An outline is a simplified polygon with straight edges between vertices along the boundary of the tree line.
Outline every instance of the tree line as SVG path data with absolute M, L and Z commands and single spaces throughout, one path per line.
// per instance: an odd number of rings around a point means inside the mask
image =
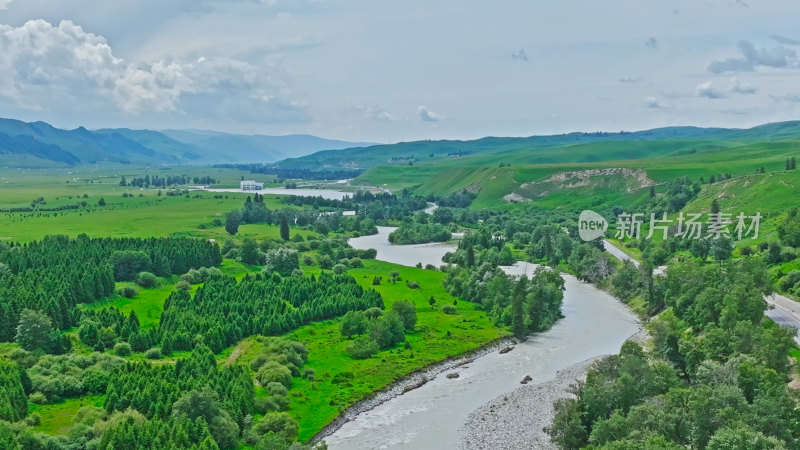
M 795 448 L 800 436 L 800 412 L 787 384 L 790 369 L 789 358 L 794 330 L 783 328 L 763 318 L 766 304 L 763 298 L 771 289 L 765 264 L 756 257 L 707 267 L 694 262 L 671 265 L 665 278 L 656 280 L 656 288 L 643 283 L 643 288 L 660 291 L 666 308 L 649 326 L 653 342 L 652 352 L 646 352 L 636 343 L 626 342 L 619 355 L 606 358 L 591 369 L 585 382 L 575 386 L 576 397 L 557 401 L 555 419 L 547 431 L 559 448 L 572 449 L 590 445 L 594 448 L 685 448 L 710 449 L 747 448 Z
M 216 277 L 208 279 L 193 297 L 186 291 L 174 291 L 166 300 L 155 340 L 160 343 L 162 350 L 189 350 L 196 344 L 195 340 L 200 339 L 216 353 L 248 336 L 259 334 L 264 335 L 279 335 L 311 322 L 334 318 L 354 310 L 364 310 L 374 307 L 383 308 L 383 301 L 379 293 L 371 289 L 365 291 L 350 275 L 335 275 L 325 272 L 318 276 L 304 277 L 298 274 L 287 277 L 265 274 L 248 275 L 240 283 L 231 277 Z
M 209 176 L 200 176 L 190 177 L 186 175 L 172 175 L 164 177 L 160 177 L 156 175 L 150 176 L 149 174 L 144 177 L 138 177 L 132 178 L 129 182 L 123 175 L 118 185 L 125 187 L 127 186 L 148 188 L 151 187 L 166 187 L 176 185 L 187 185 L 191 183 L 201 185 L 209 185 L 214 184 L 218 181 Z
M 362 169 L 326 169 L 320 170 L 296 168 L 282 168 L 274 165 L 256 164 L 216 164 L 214 168 L 229 168 L 247 171 L 255 173 L 275 175 L 282 179 L 332 180 L 337 180 L 355 178 L 365 171 Z
M 338 209 L 355 211 L 356 215 L 368 218 L 376 222 L 380 222 L 388 220 L 402 220 L 427 207 L 426 197 L 413 195 L 406 188 L 398 194 L 383 192 L 374 193 L 364 190 L 355 192 L 342 199 L 324 199 L 320 197 L 302 196 L 288 196 L 283 199 L 284 203 L 297 206 L 311 206 L 315 208 L 326 207 Z
M 301 374 L 300 369 L 308 358 L 308 352 L 302 344 L 277 338 L 266 338 L 261 340 L 261 350 L 249 367 L 241 364 L 218 364 L 209 348 L 202 345 L 196 346 L 187 357 L 170 364 L 153 365 L 145 362 L 125 362 L 121 359 L 95 353 L 90 355 L 40 356 L 29 354 L 15 356 L 17 363 L 0 359 L 0 447 L 7 449 L 39 448 L 48 449 L 86 449 L 189 448 L 200 449 L 239 448 L 243 443 L 258 448 L 282 450 L 290 448 L 300 450 L 309 448 L 294 442 L 298 431 L 297 423 L 283 411 L 289 404 L 288 389 L 293 377 L 313 378 L 313 371 L 307 369 Z M 48 377 L 50 373 L 70 379 L 75 373 L 81 376 L 75 383 L 91 384 L 88 392 L 102 392 L 106 394 L 102 407 L 91 405 L 82 407 L 74 416 L 72 429 L 68 436 L 49 436 L 31 429 L 42 419 L 36 414 L 28 415 L 26 394 L 32 387 L 39 390 L 37 377 Z M 253 382 L 254 375 L 265 389 L 257 395 Z M 39 359 L 27 372 L 23 367 L 30 358 Z M 85 368 L 84 358 L 97 363 Z M 112 365 L 99 362 L 110 358 L 115 359 Z M 26 373 L 31 371 L 32 384 Z M 41 394 L 33 393 L 31 399 Z
M 290 227 L 307 227 L 325 236 L 331 232 L 354 232 L 360 235 L 373 234 L 378 233 L 374 221 L 361 215 L 345 216 L 339 211 L 321 212 L 317 210 L 302 210 L 288 208 L 277 210 L 271 210 L 264 204 L 263 195 L 256 194 L 253 198 L 247 197 L 242 208 L 233 210 L 226 214 L 225 223 L 225 230 L 232 235 L 238 233 L 239 226 L 243 224 L 250 224 L 265 223 L 269 225 L 279 225 L 281 238 L 288 241 L 290 237 Z
M 39 311 L 50 319 L 54 328 L 63 330 L 78 324 L 79 314 L 75 307 L 80 303 L 89 303 L 113 294 L 115 280 L 128 280 L 144 270 L 162 276 L 184 273 L 192 267 L 213 266 L 222 262 L 218 246 L 203 240 L 184 238 L 90 238 L 84 234 L 75 238 L 64 236 L 48 236 L 39 241 L 23 244 L 12 244 L 0 250 L 0 296 L 4 301 L 0 303 L 0 341 L 12 341 L 17 335 L 17 327 L 24 310 Z

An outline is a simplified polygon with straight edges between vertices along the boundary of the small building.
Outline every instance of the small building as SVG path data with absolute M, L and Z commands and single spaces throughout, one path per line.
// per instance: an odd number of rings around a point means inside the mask
M 242 180 L 240 183 L 240 188 L 244 191 L 259 190 L 263 189 L 264 184 L 263 182 L 259 182 L 252 180 Z

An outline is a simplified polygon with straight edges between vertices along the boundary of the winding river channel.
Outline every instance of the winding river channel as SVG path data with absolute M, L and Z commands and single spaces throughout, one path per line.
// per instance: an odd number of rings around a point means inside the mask
M 456 370 L 459 378 L 449 379 L 443 373 L 421 387 L 393 398 L 373 409 L 361 414 L 324 439 L 331 449 L 351 450 L 384 449 L 445 450 L 459 448 L 460 430 L 470 413 L 485 403 L 520 386 L 520 380 L 527 375 L 532 378 L 530 385 L 552 380 L 559 371 L 591 358 L 617 352 L 626 339 L 637 332 L 640 327 L 634 315 L 620 302 L 606 293 L 565 274 L 566 287 L 563 308 L 564 318 L 558 321 L 551 330 L 531 336 L 526 342 L 516 345 L 513 351 L 503 354 L 491 352 Z M 456 248 L 448 244 L 430 244 L 407 246 L 391 245 L 387 236 L 394 228 L 380 227 L 379 234 L 351 239 L 350 244 L 356 248 L 376 248 L 377 259 L 410 266 L 419 263 L 440 266 L 443 254 Z M 535 266 L 527 263 L 502 268 L 512 274 L 532 273 Z

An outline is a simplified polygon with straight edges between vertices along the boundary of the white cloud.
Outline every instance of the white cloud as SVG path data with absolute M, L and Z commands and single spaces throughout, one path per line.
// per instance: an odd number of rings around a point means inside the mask
M 8 6 L 14 1 L 12 0 L 0 0 L 0 10 L 4 10 L 8 9 Z
M 715 88 L 710 81 L 701 84 L 696 87 L 697 96 L 706 98 L 711 99 L 716 99 L 725 98 L 724 94 Z
M 0 95 L 14 100 L 18 105 L 27 104 L 28 109 L 38 109 L 49 104 L 54 97 L 68 99 L 70 104 L 81 104 L 88 99 L 98 103 L 110 103 L 116 110 L 129 114 L 148 112 L 167 113 L 180 110 L 182 102 L 187 96 L 224 95 L 225 101 L 246 100 L 264 104 L 262 92 L 273 98 L 269 104 L 292 109 L 303 108 L 288 101 L 274 101 L 283 94 L 281 87 L 250 63 L 224 58 L 196 57 L 189 62 L 166 59 L 150 62 L 130 63 L 114 55 L 111 47 L 103 36 L 87 32 L 70 21 L 62 21 L 56 26 L 42 20 L 32 20 L 19 27 L 0 26 L 0 71 L 5 75 L 0 81 Z
M 708 68 L 710 72 L 715 73 L 748 71 L 752 71 L 759 67 L 782 68 L 796 66 L 797 62 L 796 53 L 794 50 L 781 46 L 777 46 L 769 48 L 764 47 L 759 48 L 749 41 L 743 40 L 738 43 L 738 48 L 743 57 L 712 61 Z
M 345 110 L 357 112 L 365 118 L 381 122 L 391 122 L 395 120 L 395 118 L 391 113 L 376 105 L 365 105 L 349 103 L 345 105 Z
M 420 105 L 417 110 L 419 116 L 421 121 L 426 122 L 437 122 L 445 118 L 445 117 L 429 109 L 425 105 Z
M 752 86 L 745 83 L 742 83 L 735 77 L 731 79 L 731 83 L 730 92 L 740 94 L 747 95 L 754 94 L 758 92 L 757 88 Z
M 777 101 L 784 101 L 794 103 L 800 103 L 800 93 L 796 92 L 792 92 L 794 93 L 789 93 L 779 97 L 772 97 Z
M 512 59 L 526 62 L 529 61 L 528 55 L 524 49 L 521 49 L 517 52 L 513 52 L 512 55 Z
M 648 108 L 655 109 L 660 109 L 666 107 L 655 97 L 649 96 L 651 97 L 646 97 L 644 100 L 645 104 Z
M 784 36 L 775 34 L 774 34 L 770 36 L 770 38 L 782 44 L 789 45 L 800 45 L 800 40 L 798 40 Z

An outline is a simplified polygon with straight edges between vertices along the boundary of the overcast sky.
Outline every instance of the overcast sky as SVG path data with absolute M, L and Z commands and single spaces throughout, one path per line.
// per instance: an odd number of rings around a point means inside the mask
M 46 121 L 60 127 L 198 128 L 261 134 L 308 133 L 330 138 L 379 142 L 422 139 L 522 136 L 572 131 L 633 130 L 673 125 L 746 127 L 767 122 L 798 119 L 800 111 L 800 2 L 793 0 L 681 0 L 654 2 L 635 0 L 434 0 L 148 0 L 126 1 L 51 0 L 0 0 L 0 117 Z

